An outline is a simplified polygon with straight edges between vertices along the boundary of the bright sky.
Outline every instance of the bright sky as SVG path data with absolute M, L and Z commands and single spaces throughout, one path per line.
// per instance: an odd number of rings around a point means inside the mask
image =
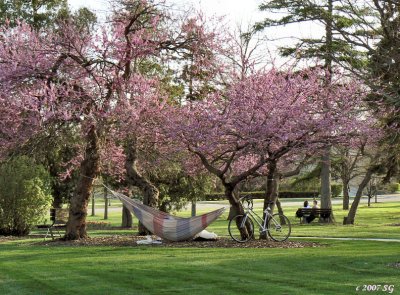
M 207 14 L 224 15 L 232 22 L 242 22 L 255 21 L 258 13 L 258 19 L 260 16 L 257 7 L 263 1 L 259 0 L 166 0 L 167 4 L 175 4 L 178 8 L 180 7 L 187 8 L 188 6 L 192 6 L 203 9 Z M 89 8 L 101 14 L 108 11 L 108 0 L 67 0 L 73 9 L 75 9 L 84 6 Z
M 257 21 L 262 20 L 267 13 L 258 11 L 258 5 L 262 3 L 262 0 L 166 0 L 167 4 L 176 5 L 177 9 L 182 8 L 186 8 L 193 6 L 202 10 L 206 15 L 215 16 L 225 16 L 225 19 L 235 28 L 237 24 L 241 24 L 246 29 L 249 24 L 253 24 Z M 295 41 L 289 37 L 309 37 L 321 34 L 321 28 L 315 25 L 309 24 L 304 25 L 294 24 L 289 26 L 269 29 L 264 31 L 268 39 L 279 39 L 279 41 L 268 43 L 268 47 L 271 52 L 275 52 L 277 46 L 287 45 Z M 68 0 L 70 6 L 74 9 L 84 6 L 96 12 L 102 18 L 110 11 L 108 1 L 106 0 Z

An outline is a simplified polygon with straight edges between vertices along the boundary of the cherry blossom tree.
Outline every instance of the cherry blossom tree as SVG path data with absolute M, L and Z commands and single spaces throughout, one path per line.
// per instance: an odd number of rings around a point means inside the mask
M 142 170 L 144 165 L 140 165 L 140 155 L 143 150 L 149 149 L 150 142 L 154 148 L 159 140 L 156 129 L 160 122 L 157 118 L 162 108 L 162 104 L 166 101 L 172 102 L 170 90 L 163 85 L 162 78 L 148 70 L 149 64 L 161 63 L 161 67 L 170 65 L 169 61 L 173 61 L 173 71 L 181 78 L 185 76 L 181 81 L 188 81 L 185 96 L 191 99 L 198 99 L 211 87 L 201 82 L 212 81 L 212 77 L 222 69 L 217 59 L 218 54 L 221 50 L 221 36 L 209 20 L 200 13 L 184 14 L 173 19 L 160 9 L 160 6 L 145 5 L 140 1 L 121 1 L 125 9 L 116 14 L 115 21 L 125 24 L 130 24 L 131 19 L 145 19 L 152 15 L 157 16 L 158 24 L 154 29 L 160 30 L 161 35 L 151 43 L 156 45 L 152 53 L 152 59 L 146 57 L 125 58 L 129 61 L 125 64 L 123 78 L 128 78 L 132 76 L 139 76 L 154 77 L 151 81 L 151 89 L 144 87 L 146 94 L 136 88 L 127 88 L 119 92 L 120 103 L 115 109 L 114 113 L 118 118 L 119 137 L 124 150 L 125 158 L 126 180 L 131 184 L 141 189 L 144 197 L 144 204 L 154 207 L 158 204 L 159 193 L 157 188 L 145 175 Z M 130 40 L 128 26 L 124 32 L 126 40 Z M 146 234 L 146 229 L 139 224 L 139 233 Z M 150 80 L 144 80 L 142 84 L 146 84 Z M 147 101 L 142 101 L 145 96 Z M 127 50 L 127 56 L 131 55 Z
M 225 189 L 225 194 L 235 212 L 243 212 L 234 193 L 235 187 L 242 181 L 264 169 L 268 169 L 269 174 L 273 176 L 279 160 L 288 155 L 302 151 L 317 151 L 327 145 L 344 140 L 358 131 L 358 125 L 362 123 L 364 117 L 360 115 L 360 106 L 362 102 L 362 89 L 358 83 L 337 81 L 329 85 L 323 83 L 325 73 L 318 69 L 299 72 L 281 72 L 274 69 L 256 73 L 236 83 L 226 90 L 211 96 L 202 102 L 192 102 L 174 110 L 174 115 L 169 115 L 166 131 L 173 140 L 180 143 L 182 149 L 186 149 L 196 156 L 205 168 L 220 179 Z
M 51 124 L 72 125 L 81 131 L 83 142 L 82 153 L 74 161 L 79 167 L 80 177 L 73 197 L 70 202 L 70 214 L 65 239 L 77 239 L 86 237 L 86 211 L 94 180 L 101 170 L 101 163 L 113 157 L 113 162 L 124 160 L 125 164 L 116 165 L 121 176 L 121 167 L 125 167 L 127 180 L 141 189 L 148 195 L 147 201 L 149 205 L 156 204 L 157 189 L 142 176 L 137 168 L 137 151 L 138 139 L 145 128 L 149 128 L 150 124 L 137 124 L 143 119 L 149 118 L 148 113 L 156 118 L 163 97 L 158 92 L 159 88 L 150 74 L 143 69 L 143 62 L 156 59 L 160 61 L 171 56 L 162 52 L 181 52 L 190 51 L 194 64 L 215 66 L 209 54 L 205 56 L 201 46 L 212 50 L 215 40 L 211 38 L 214 33 L 204 33 L 203 28 L 204 20 L 197 21 L 196 17 L 186 18 L 185 22 L 175 23 L 164 10 L 161 2 L 140 0 L 123 1 L 109 22 L 94 31 L 80 30 L 71 22 L 67 21 L 59 27 L 57 33 L 44 30 L 35 30 L 25 23 L 20 23 L 14 28 L 7 24 L 0 29 L 0 80 L 2 111 L 7 119 L 2 122 L 0 133 L 7 135 L 7 140 L 0 143 L 2 148 L 8 148 L 22 140 L 31 138 L 35 132 Z M 113 134 L 119 136 L 120 146 L 111 144 Z M 113 156 L 108 156 L 103 149 L 115 146 Z M 19 135 L 12 137 L 13 133 L 18 131 Z M 120 151 L 123 146 L 125 155 Z
M 162 40 L 162 32 L 155 30 L 159 21 L 158 16 L 149 14 L 145 26 L 139 26 L 133 17 L 124 22 L 116 21 L 94 33 L 78 31 L 72 23 L 65 23 L 56 35 L 49 31 L 36 31 L 21 22 L 16 28 L 2 27 L 1 35 L 0 60 L 2 64 L 0 75 L 0 84 L 9 101 L 15 100 L 29 103 L 29 107 L 34 110 L 39 127 L 59 121 L 79 125 L 85 142 L 84 150 L 80 164 L 80 176 L 75 193 L 70 203 L 70 216 L 67 227 L 66 239 L 86 238 L 86 226 L 85 222 L 87 206 L 94 180 L 100 170 L 100 160 L 102 139 L 106 133 L 109 125 L 109 115 L 113 110 L 119 99 L 120 94 L 133 85 L 142 87 L 143 79 L 128 73 L 133 60 L 153 54 Z

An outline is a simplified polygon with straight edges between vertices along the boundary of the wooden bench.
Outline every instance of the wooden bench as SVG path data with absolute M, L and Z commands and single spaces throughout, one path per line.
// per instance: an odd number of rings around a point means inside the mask
M 50 218 L 51 224 L 45 224 L 36 226 L 40 229 L 47 229 L 47 231 L 44 239 L 45 239 L 50 235 L 53 240 L 54 240 L 54 236 L 56 231 L 60 238 L 62 236 L 59 230 L 64 228 L 65 230 L 69 215 L 69 209 L 65 208 L 51 208 L 50 211 Z
M 311 208 L 298 208 L 298 209 L 296 212 L 296 218 L 297 216 L 300 220 L 300 223 L 307 223 L 307 217 L 309 217 L 312 215 L 314 215 L 315 219 L 320 217 L 323 219 L 328 219 L 330 216 L 332 212 L 332 209 Z

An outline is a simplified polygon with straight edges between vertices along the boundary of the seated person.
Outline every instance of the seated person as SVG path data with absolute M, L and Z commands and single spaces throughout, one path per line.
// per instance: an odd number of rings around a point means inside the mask
M 303 217 L 303 213 L 301 212 L 301 208 L 299 208 L 296 213 L 296 216 L 299 218 Z M 303 204 L 303 208 L 311 208 L 309 205 L 308 201 L 306 199 Z
M 310 216 L 306 217 L 307 224 L 308 223 L 309 223 L 313 221 L 316 217 L 316 215 L 313 211 L 315 210 L 312 210 Z M 317 200 L 315 200 L 313 201 L 313 205 L 312 209 L 318 209 L 319 207 L 318 208 L 318 204 Z

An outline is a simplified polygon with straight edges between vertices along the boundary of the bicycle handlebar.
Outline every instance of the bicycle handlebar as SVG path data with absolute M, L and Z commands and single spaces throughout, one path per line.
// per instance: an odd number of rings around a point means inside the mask
M 239 197 L 239 202 L 242 203 L 242 206 L 245 206 L 245 202 L 247 202 L 247 206 L 246 207 L 250 209 L 254 208 L 253 207 L 253 200 L 250 196 L 246 195 L 248 196 L 244 196 L 240 198 Z M 276 203 L 273 201 L 269 201 L 267 204 L 267 208 L 270 208 L 270 205 L 272 205 Z
M 245 205 L 245 202 L 247 202 L 247 206 L 246 206 L 248 209 L 252 209 L 253 207 L 253 199 L 251 197 L 247 196 L 242 196 L 244 197 L 239 198 L 239 202 L 242 203 L 243 208 Z

